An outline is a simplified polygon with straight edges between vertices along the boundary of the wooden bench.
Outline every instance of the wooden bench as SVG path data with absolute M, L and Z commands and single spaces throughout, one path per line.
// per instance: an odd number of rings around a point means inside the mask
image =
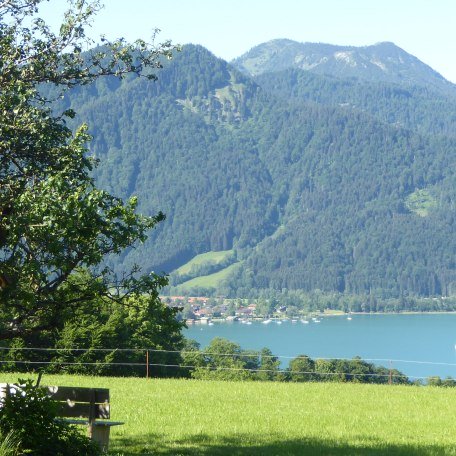
M 88 435 L 93 441 L 97 442 L 104 451 L 108 450 L 110 431 L 110 427 L 125 424 L 122 422 L 109 421 L 110 417 L 110 402 L 109 389 L 99 388 L 67 387 L 63 386 L 52 386 L 47 388 L 51 397 L 60 404 L 59 412 L 59 416 L 61 420 L 71 424 L 82 425 L 87 425 L 88 431 Z
M 110 428 L 113 426 L 124 424 L 123 422 L 119 422 L 109 421 L 110 417 L 110 404 L 109 389 L 99 388 L 69 387 L 63 386 L 41 386 L 47 390 L 50 397 L 60 404 L 58 415 L 60 420 L 70 424 L 81 425 L 86 425 L 88 430 L 88 435 L 91 439 L 99 444 L 103 451 L 108 451 L 109 442 Z M 10 389 L 8 384 L 0 384 L 0 397 L 8 393 Z

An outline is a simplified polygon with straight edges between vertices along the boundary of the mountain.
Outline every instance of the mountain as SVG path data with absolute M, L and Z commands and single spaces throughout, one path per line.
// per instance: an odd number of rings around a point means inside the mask
M 100 80 L 91 86 L 68 92 L 56 109 L 75 108 L 78 122 L 87 121 L 94 139 L 90 147 L 101 163 L 95 174 L 98 185 L 123 198 L 137 194 L 141 213 L 152 214 L 162 209 L 168 219 L 152 232 L 148 241 L 110 263 L 120 274 L 124 264 L 140 263 L 144 270 L 172 272 L 201 254 L 215 251 L 222 260 L 187 268 L 185 277 L 174 272 L 172 281 L 185 291 L 186 281 L 196 276 L 214 273 L 223 278 L 217 285 L 212 279 L 211 292 L 240 296 L 255 296 L 267 290 L 319 290 L 398 297 L 405 294 L 427 296 L 456 294 L 456 277 L 454 224 L 456 220 L 456 141 L 450 134 L 455 108 L 448 99 L 444 111 L 436 112 L 424 87 L 370 81 L 364 90 L 375 87 L 374 97 L 361 109 L 330 101 L 328 87 L 335 91 L 334 100 L 355 97 L 356 87 L 349 84 L 345 89 L 328 77 L 316 74 L 308 88 L 299 82 L 302 70 L 284 70 L 277 83 L 265 73 L 254 80 L 200 46 L 188 45 L 159 72 L 157 84 L 138 78 Z M 386 88 L 406 91 L 409 101 L 404 119 L 418 113 L 404 126 L 375 115 L 374 104 L 388 106 L 390 93 Z M 434 122 L 442 122 L 441 128 L 430 128 Z
M 277 39 L 256 46 L 243 55 L 233 60 L 231 64 L 241 71 L 252 76 L 292 68 L 304 70 L 314 73 L 374 82 L 384 82 L 433 88 L 444 93 L 451 91 L 455 92 L 455 85 L 448 81 L 430 67 L 392 43 L 384 42 L 364 47 L 340 46 L 318 43 L 300 43 L 295 41 L 283 39 Z
M 383 123 L 415 131 L 424 135 L 439 135 L 455 137 L 456 133 L 456 92 L 443 93 L 419 86 L 404 86 L 396 83 L 361 81 L 350 78 L 344 79 L 326 75 L 317 74 L 304 70 L 291 68 L 286 70 L 260 74 L 253 79 L 267 92 L 294 103 L 301 102 L 341 108 L 373 117 Z

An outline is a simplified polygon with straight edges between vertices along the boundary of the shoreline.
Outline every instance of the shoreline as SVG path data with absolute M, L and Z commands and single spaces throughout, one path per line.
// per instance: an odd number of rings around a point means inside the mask
M 456 314 L 456 310 L 452 311 L 438 311 L 432 310 L 434 311 L 410 311 L 388 312 L 351 312 L 352 315 L 412 315 L 433 314 Z M 349 314 L 345 314 L 343 315 L 347 315 Z
M 261 322 L 266 320 L 279 321 L 289 321 L 296 320 L 296 322 L 303 320 L 306 320 L 317 317 L 322 318 L 331 317 L 347 317 L 351 315 L 356 316 L 368 316 L 370 315 L 375 316 L 402 315 L 456 315 L 456 311 L 406 311 L 402 312 L 361 312 L 339 313 L 325 313 L 311 314 L 307 317 L 299 317 L 295 318 L 283 317 L 257 317 L 230 319 L 219 317 L 214 318 L 208 317 L 205 320 L 197 319 L 185 322 L 190 325 L 195 324 L 208 324 L 208 322 L 219 323 L 224 323 L 243 322 L 247 321 L 254 322 Z

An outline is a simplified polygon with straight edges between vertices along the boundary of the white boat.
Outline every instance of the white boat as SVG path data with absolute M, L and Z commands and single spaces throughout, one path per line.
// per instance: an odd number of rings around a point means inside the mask
M 298 321 L 296 319 L 292 319 L 291 321 L 292 323 L 296 323 Z
M 248 325 L 252 325 L 252 322 L 251 321 L 247 321 L 246 324 Z
M 264 320 L 263 319 L 262 324 L 270 324 L 272 320 L 268 319 Z
M 283 322 L 279 320 L 275 322 L 277 323 L 275 324 L 281 325 L 282 323 Z
M 314 319 L 315 324 L 316 323 L 320 323 L 321 321 L 322 320 Z
M 303 319 L 300 321 L 304 324 L 309 324 L 309 321 L 304 319 Z
M 347 317 L 347 320 L 352 320 L 352 317 L 348 316 L 350 317 Z

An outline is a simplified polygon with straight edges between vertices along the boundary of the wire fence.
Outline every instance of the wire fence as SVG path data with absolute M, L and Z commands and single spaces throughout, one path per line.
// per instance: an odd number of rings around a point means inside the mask
M 456 367 L 456 363 L 382 358 L 357 358 L 306 356 L 270 355 L 264 355 L 258 352 L 222 353 L 214 352 L 158 349 L 154 348 L 54 348 L 31 347 L 0 347 L 0 366 L 18 366 L 29 367 L 34 369 L 42 367 L 62 368 L 68 366 L 109 367 L 139 368 L 145 370 L 145 376 L 149 377 L 151 368 L 171 369 L 176 371 L 183 370 L 200 370 L 230 372 L 245 372 L 253 374 L 276 374 L 314 377 L 344 377 L 349 379 L 372 378 L 388 378 L 388 383 L 393 383 L 395 379 L 426 380 L 430 376 L 405 375 L 392 368 L 394 364 L 404 363 L 439 366 Z M 325 372 L 314 370 L 294 370 L 279 368 L 271 369 L 259 367 L 239 367 L 233 366 L 192 364 L 171 362 L 150 362 L 154 355 L 177 355 L 184 361 L 188 355 L 195 356 L 205 360 L 212 357 L 228 357 L 235 360 L 253 358 L 257 360 L 299 360 L 324 361 L 358 363 L 387 363 L 389 367 L 379 366 L 385 370 L 379 372 L 363 372 L 345 371 Z M 9 352 L 14 354 L 29 352 L 72 355 L 71 354 L 113 353 L 140 354 L 144 360 L 108 361 L 99 360 L 93 361 L 82 360 L 72 361 L 61 359 L 56 360 L 5 358 L 5 354 Z
M 404 379 L 404 375 L 391 373 L 390 374 L 370 373 L 340 372 L 326 372 L 293 370 L 292 372 L 284 369 L 241 368 L 216 366 L 203 366 L 180 364 L 148 363 L 127 363 L 105 362 L 96 362 L 92 363 L 82 362 L 68 362 L 36 361 L 0 361 L 0 363 L 10 363 L 34 366 L 43 365 L 58 366 L 100 366 L 149 367 L 157 367 L 183 369 L 196 369 L 213 371 L 247 372 L 256 374 L 260 373 L 281 374 L 291 374 L 294 376 L 300 375 L 317 376 L 325 377 L 326 376 L 343 376 L 349 378 L 361 378 L 365 377 L 380 378 L 387 378 L 391 379 L 398 378 Z M 425 380 L 429 377 L 419 376 L 406 376 L 410 379 L 421 380 Z M 146 374 L 146 378 L 150 377 Z
M 192 354 L 200 354 L 204 356 L 250 357 L 256 357 L 275 359 L 302 359 L 329 360 L 352 361 L 357 360 L 362 358 L 333 357 L 323 357 L 316 355 L 304 355 L 300 356 L 280 355 L 263 355 L 259 352 L 226 353 L 199 351 L 171 350 L 148 348 L 58 348 L 24 347 L 0 347 L 0 351 L 6 350 L 9 351 L 36 351 L 59 352 L 108 352 L 161 353 L 169 353 L 185 355 Z M 389 358 L 363 358 L 362 361 L 371 362 L 411 363 L 418 364 L 438 365 L 456 367 L 456 363 L 441 362 L 417 360 L 409 360 Z
M 362 358 L 326 357 L 315 355 L 292 356 L 288 355 L 264 355 L 257 351 L 253 353 L 248 352 L 236 353 L 227 353 L 211 352 L 191 350 L 167 350 L 155 348 L 54 348 L 32 347 L 0 347 L 0 351 L 4 350 L 13 351 L 34 351 L 57 352 L 84 352 L 88 353 L 95 352 L 104 352 L 109 353 L 113 352 L 150 353 L 171 353 L 183 355 L 200 354 L 203 356 L 212 356 L 245 357 L 280 359 L 310 359 L 348 361 L 355 361 Z M 377 362 L 401 363 L 422 364 L 456 367 L 456 363 L 404 359 L 386 358 L 363 358 L 362 361 Z

